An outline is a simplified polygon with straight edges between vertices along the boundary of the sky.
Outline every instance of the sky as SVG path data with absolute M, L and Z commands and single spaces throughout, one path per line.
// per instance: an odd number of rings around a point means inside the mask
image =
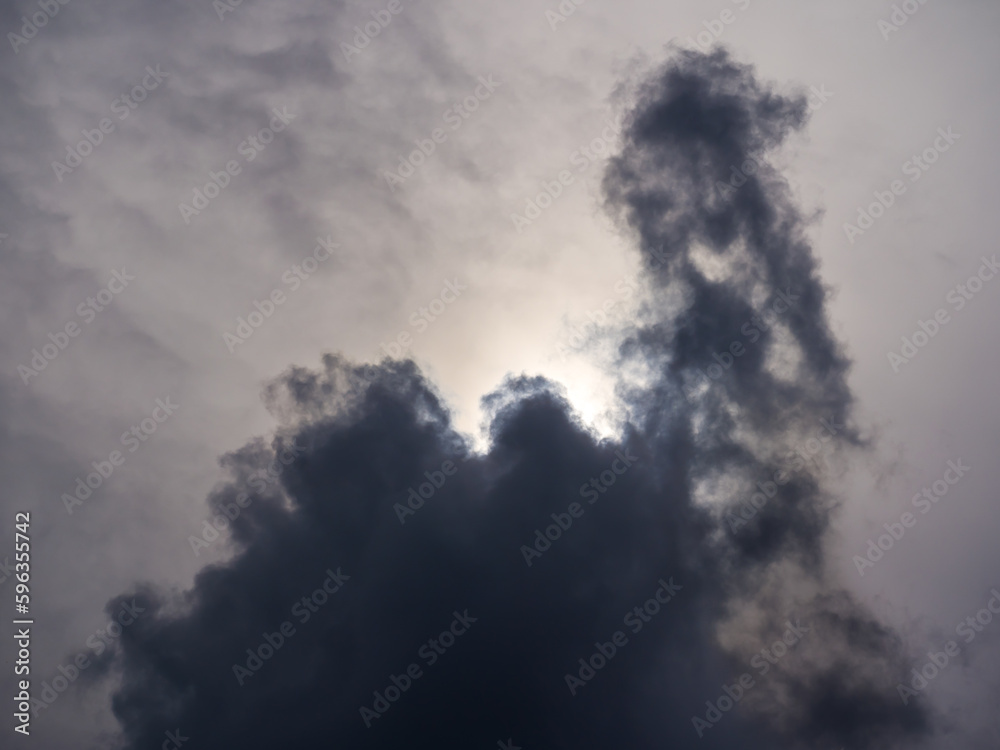
M 4 695 L 30 694 L 28 712 L 7 711 L 2 729 L 11 747 L 108 748 L 262 746 L 606 748 L 998 748 L 1000 605 L 995 321 L 1000 313 L 996 231 L 998 7 L 986 1 L 806 4 L 779 0 L 696 2 L 353 2 L 0 1 L 0 124 L 0 532 Z

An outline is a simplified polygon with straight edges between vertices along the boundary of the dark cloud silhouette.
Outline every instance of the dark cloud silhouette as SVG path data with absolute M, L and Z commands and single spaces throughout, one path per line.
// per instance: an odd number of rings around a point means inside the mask
M 824 290 L 788 191 L 766 165 L 732 193 L 718 187 L 750 154 L 757 156 L 806 122 L 805 98 L 776 92 L 722 53 L 679 53 L 638 85 L 622 148 L 605 176 L 608 204 L 645 252 L 654 300 L 620 347 L 623 372 L 643 367 L 647 377 L 620 385 L 630 422 L 616 441 L 598 441 L 578 420 L 558 385 L 539 377 L 512 377 L 484 400 L 490 446 L 476 455 L 454 429 L 444 401 L 410 361 L 364 368 L 329 354 L 320 373 L 295 368 L 266 391 L 267 403 L 282 425 L 270 445 L 258 440 L 223 460 L 233 479 L 210 497 L 213 512 L 232 516 L 232 560 L 204 569 L 184 594 L 142 592 L 150 610 L 121 640 L 115 709 L 128 749 L 160 746 L 168 730 L 189 738 L 182 747 L 497 747 L 498 740 L 526 748 L 911 747 L 930 730 L 919 701 L 903 707 L 893 687 L 907 667 L 900 641 L 826 578 L 821 549 L 833 503 L 824 486 L 839 461 L 865 444 L 850 422 L 847 362 L 824 321 Z M 740 330 L 781 292 L 795 298 L 751 344 Z M 710 707 L 745 674 L 752 675 L 737 707 L 712 716 Z M 250 481 L 271 465 L 272 482 Z

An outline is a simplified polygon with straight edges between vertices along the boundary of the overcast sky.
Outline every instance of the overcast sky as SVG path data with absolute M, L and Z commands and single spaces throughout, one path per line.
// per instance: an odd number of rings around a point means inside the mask
M 31 693 L 36 698 L 81 653 L 90 660 L 54 702 L 33 709 L 28 738 L 8 710 L 3 747 L 155 748 L 179 728 L 186 748 L 227 744 L 482 746 L 567 747 L 997 748 L 1000 624 L 1000 547 L 996 322 L 1000 313 L 996 199 L 1000 6 L 988 1 L 795 3 L 787 0 L 510 2 L 2 1 L 0 81 L 0 469 L 3 479 L 0 562 L 14 564 L 15 513 L 31 511 Z M 287 619 L 298 631 L 244 687 L 231 668 Z M 566 678 L 619 628 L 629 639 L 577 696 Z M 481 617 L 433 667 L 417 652 L 466 610 Z M 362 712 L 413 661 L 426 672 L 375 723 Z M 291 607 L 340 570 L 351 578 L 301 626 Z M 813 628 L 763 675 L 750 659 L 787 633 L 787 622 Z M 683 588 L 635 635 L 621 615 L 676 583 Z M 705 713 L 747 672 L 756 685 L 714 725 Z M 959 653 L 917 692 L 912 677 L 953 640 Z M 772 495 L 761 486 L 811 445 L 823 447 Z M 18 692 L 9 620 L 4 623 L 3 694 Z M 135 600 L 143 611 L 115 638 L 94 637 Z M 544 530 L 576 501 L 584 511 L 544 549 Z M 2 569 L 0 593 L 12 608 L 17 580 Z M 237 516 L 219 533 L 210 524 L 227 508 Z M 424 484 L 432 496 L 405 503 Z

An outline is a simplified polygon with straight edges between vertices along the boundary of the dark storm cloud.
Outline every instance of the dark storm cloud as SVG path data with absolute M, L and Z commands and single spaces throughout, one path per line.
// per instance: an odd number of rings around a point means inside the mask
M 439 399 L 411 363 L 387 364 L 366 382 L 360 370 L 329 356 L 324 373 L 293 372 L 268 398 L 291 428 L 275 441 L 274 456 L 294 441 L 305 452 L 234 521 L 237 558 L 231 566 L 205 570 L 184 602 L 185 612 L 167 614 L 168 600 L 132 629 L 123 651 L 125 682 L 114 704 L 134 747 L 146 746 L 166 729 L 180 728 L 195 747 L 233 741 L 253 748 L 280 741 L 309 747 L 339 741 L 356 748 L 392 745 L 495 747 L 500 737 L 527 746 L 605 747 L 618 741 L 649 748 L 671 734 L 695 740 L 682 707 L 665 705 L 654 721 L 632 710 L 651 655 L 683 645 L 693 651 L 687 669 L 709 659 L 703 641 L 713 597 L 699 549 L 686 538 L 702 523 L 697 512 L 675 499 L 682 488 L 676 480 L 664 485 L 643 440 L 636 434 L 619 445 L 600 445 L 574 420 L 555 386 L 540 379 L 515 379 L 486 401 L 493 419 L 493 448 L 481 458 L 465 452 Z M 630 640 L 574 698 L 564 679 L 620 629 Z M 297 629 L 255 675 L 238 680 L 232 665 L 247 665 L 246 648 L 256 649 L 287 620 Z M 361 713 L 414 662 L 421 670 L 407 692 L 367 729 Z M 522 549 L 557 516 L 566 524 L 572 502 L 586 510 L 529 568 Z M 307 623 L 294 614 L 295 602 L 319 588 L 330 570 L 350 577 Z M 681 588 L 635 635 L 623 617 L 661 590 L 660 579 Z M 423 646 L 449 627 L 457 613 L 474 621 L 435 662 Z M 253 446 L 226 461 L 234 474 L 247 474 L 270 463 L 273 454 Z M 442 484 L 416 513 L 400 517 L 393 505 L 407 502 L 408 490 L 434 480 Z M 623 471 L 592 506 L 581 494 L 581 486 L 613 466 Z M 239 481 L 211 498 L 218 510 L 237 501 Z M 440 468 L 449 460 L 456 470 L 446 478 Z M 712 683 L 694 676 L 703 692 Z
M 690 300 L 683 319 L 667 336 L 656 339 L 661 351 L 670 351 L 671 370 L 684 373 L 684 384 L 693 384 L 696 367 L 704 370 L 718 361 L 711 355 L 727 351 L 734 340 L 749 343 L 741 329 L 762 306 L 751 299 L 755 292 L 771 297 L 780 291 L 796 298 L 784 317 L 803 362 L 791 378 L 779 383 L 763 368 L 764 356 L 773 334 L 762 330 L 763 340 L 737 359 L 724 382 L 752 418 L 759 417 L 776 426 L 783 422 L 772 417 L 825 409 L 828 416 L 844 417 L 851 401 L 843 378 L 848 364 L 826 326 L 823 306 L 826 293 L 816 273 L 815 259 L 804 236 L 805 224 L 788 197 L 787 188 L 761 156 L 792 131 L 804 126 L 807 107 L 805 95 L 786 97 L 755 81 L 750 72 L 720 51 L 709 57 L 683 51 L 681 59 L 638 88 L 639 105 L 627 122 L 623 153 L 613 161 L 604 182 L 609 202 L 636 233 L 648 265 L 660 283 L 680 286 Z M 692 258 L 697 250 L 725 260 L 726 279 L 708 278 Z M 750 159 L 757 173 L 746 176 L 741 168 Z
M 497 747 L 498 739 L 525 748 L 771 748 L 908 747 L 926 731 L 927 718 L 915 702 L 905 708 L 896 698 L 893 681 L 907 670 L 899 640 L 823 578 L 821 546 L 832 504 L 823 490 L 824 465 L 863 442 L 848 423 L 847 364 L 824 322 L 824 295 L 799 217 L 780 184 L 756 175 L 732 195 L 718 189 L 734 165 L 805 123 L 805 100 L 775 93 L 725 56 L 682 53 L 640 86 L 621 152 L 607 174 L 606 193 L 649 257 L 664 252 L 668 262 L 648 273 L 655 288 L 684 300 L 679 315 L 651 311 L 623 346 L 623 358 L 653 367 L 654 381 L 624 389 L 633 419 L 618 441 L 598 441 L 579 423 L 557 384 L 521 375 L 484 399 L 491 443 L 485 455 L 473 454 L 456 432 L 442 399 L 410 362 L 386 362 L 369 372 L 329 355 L 321 372 L 294 369 L 267 390 L 266 402 L 282 424 L 271 446 L 256 440 L 223 460 L 233 479 L 210 496 L 212 511 L 232 517 L 233 560 L 204 569 L 184 595 L 142 593 L 150 611 L 120 641 L 121 686 L 113 703 L 129 749 L 159 746 L 168 730 L 189 738 L 182 747 Z M 718 381 L 694 382 L 773 295 L 785 288 L 799 299 L 774 328 L 730 364 Z M 740 705 L 698 736 L 692 722 L 746 671 L 756 679 Z M 750 665 L 793 627 L 794 649 L 762 673 Z M 733 523 L 734 499 L 748 497 L 759 481 L 765 502 L 747 523 Z M 600 649 L 607 662 L 593 673 L 579 663 Z M 776 354 L 792 359 L 788 374 L 769 366 Z M 785 480 L 769 494 L 767 482 L 783 468 Z M 273 482 L 250 481 L 271 466 Z
M 824 307 L 826 295 L 804 232 L 806 224 L 789 198 L 788 187 L 763 156 L 806 122 L 806 96 L 785 95 L 756 80 L 751 69 L 718 50 L 708 56 L 684 51 L 637 87 L 638 104 L 627 119 L 622 153 L 613 160 L 604 180 L 608 203 L 641 246 L 654 290 L 683 299 L 679 309 L 635 330 L 622 347 L 623 358 L 656 362 L 661 367 L 654 397 L 636 394 L 641 408 L 633 412 L 651 434 L 691 436 L 685 480 L 722 490 L 728 481 L 739 504 L 714 505 L 724 542 L 717 547 L 731 595 L 730 615 L 720 631 L 732 654 L 746 656 L 757 650 L 744 644 L 747 632 L 764 631 L 792 600 L 818 634 L 803 645 L 802 664 L 771 679 L 773 690 L 759 707 L 788 738 L 816 746 L 884 747 L 925 730 L 927 718 L 893 700 L 893 677 L 906 672 L 900 640 L 824 579 L 821 548 L 832 506 L 822 479 L 834 472 L 841 454 L 866 443 L 850 425 L 851 396 L 845 380 L 849 364 L 828 328 Z M 757 708 L 758 693 L 747 700 Z

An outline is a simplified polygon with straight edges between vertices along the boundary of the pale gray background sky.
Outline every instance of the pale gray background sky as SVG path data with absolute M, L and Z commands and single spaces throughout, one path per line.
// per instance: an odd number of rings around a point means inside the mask
M 588 350 L 566 358 L 557 350 L 607 299 L 623 299 L 615 283 L 634 274 L 638 258 L 601 209 L 602 158 L 588 164 L 570 159 L 620 115 L 619 85 L 664 57 L 669 39 L 684 47 L 726 9 L 734 15 L 719 39 L 741 60 L 787 89 L 821 87 L 833 93 L 777 158 L 805 211 L 816 215 L 810 235 L 833 297 L 832 323 L 855 363 L 851 379 L 861 421 L 877 439 L 869 464 L 854 466 L 840 489 L 846 508 L 829 543 L 837 574 L 919 648 L 940 647 L 999 584 L 996 371 L 1000 280 L 991 281 L 910 364 L 894 375 L 886 355 L 943 306 L 947 293 L 998 251 L 996 199 L 1000 6 L 984 0 L 929 1 L 887 40 L 877 27 L 893 10 L 884 3 L 586 1 L 553 30 L 545 15 L 557 2 L 410 2 L 360 54 L 346 61 L 341 49 L 384 3 L 287 3 L 246 0 L 221 20 L 210 2 L 70 2 L 25 45 L 1 49 L 0 287 L 3 519 L 6 536 L 15 510 L 32 510 L 35 555 L 36 669 L 48 675 L 104 623 L 103 602 L 139 578 L 182 587 L 222 545 L 196 559 L 187 541 L 206 517 L 205 494 L 223 476 L 216 459 L 274 426 L 260 399 L 261 386 L 293 364 L 315 366 L 324 350 L 372 360 L 391 339 L 453 279 L 469 288 L 415 340 L 410 352 L 448 397 L 462 429 L 474 435 L 481 419 L 477 401 L 509 372 L 544 373 L 565 384 L 578 407 L 595 420 L 611 403 L 606 359 Z M 970 736 L 987 737 L 997 696 L 1000 624 L 994 624 L 968 648 L 969 661 L 936 681 L 931 694 Z M 71 517 L 58 498 L 120 443 L 118 437 L 168 395 L 182 407 Z M 35 721 L 38 747 L 90 746 L 115 725 L 100 698 L 75 690 Z M 973 470 L 862 579 L 851 559 L 957 458 Z M 123 266 L 136 279 L 42 372 L 25 384 L 16 370 L 59 329 Z M 501 84 L 402 186 L 391 192 L 380 175 L 444 123 L 444 112 L 473 93 L 483 75 Z M 274 288 L 285 288 L 289 300 L 233 355 L 222 338 Z M 852 246 L 841 227 L 896 178 L 908 185 L 906 193 Z M 187 227 L 177 206 L 234 158 L 244 169 Z M 509 218 L 565 168 L 574 171 L 575 183 L 521 233 Z M 81 165 L 58 182 L 51 165 L 105 116 L 116 127 Z M 281 275 L 329 234 L 340 252 L 292 293 Z M 296 119 L 251 163 L 237 151 L 242 140 L 269 122 L 271 107 L 286 108 Z M 949 126 L 962 137 L 914 184 L 903 164 Z M 111 105 L 158 64 L 169 76 L 123 121 Z M 0 31 L 17 33 L 36 2 L 0 5 Z

